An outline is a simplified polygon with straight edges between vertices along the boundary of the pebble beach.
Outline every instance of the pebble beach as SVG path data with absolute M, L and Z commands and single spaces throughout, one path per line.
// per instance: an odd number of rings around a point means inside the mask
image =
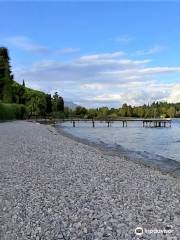
M 38 240 L 131 240 L 139 239 L 160 240 L 180 240 L 180 178 L 134 162 L 118 156 L 113 156 L 97 148 L 76 141 L 59 133 L 52 126 L 22 121 L 0 123 L 0 213 L 1 217 L 0 230 L 0 240 L 25 240 L 29 239 Z M 141 228 L 142 234 L 137 234 L 136 227 Z

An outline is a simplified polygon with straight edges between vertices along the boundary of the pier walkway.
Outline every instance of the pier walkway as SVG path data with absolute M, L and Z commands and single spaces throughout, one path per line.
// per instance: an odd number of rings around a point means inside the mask
M 70 119 L 58 119 L 58 121 L 63 122 L 71 122 L 73 127 L 76 127 L 76 123 L 83 122 L 90 122 L 92 123 L 92 127 L 95 127 L 97 122 L 100 123 L 107 123 L 107 127 L 111 127 L 112 123 L 115 122 L 121 122 L 123 127 L 127 127 L 129 122 L 142 122 L 142 127 L 151 127 L 155 128 L 164 127 L 171 127 L 171 125 L 172 119 L 168 118 L 164 119 L 159 118 L 141 119 L 132 119 L 129 118 L 125 119 L 126 118 L 120 119 L 83 119 L 74 118 Z

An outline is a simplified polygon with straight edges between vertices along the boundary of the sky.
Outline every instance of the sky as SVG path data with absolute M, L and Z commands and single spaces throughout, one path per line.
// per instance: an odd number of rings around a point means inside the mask
M 23 78 L 27 86 L 53 94 L 56 90 L 66 100 L 89 108 L 105 106 L 112 107 L 119 107 L 124 103 L 135 105 L 147 104 L 156 101 L 180 102 L 180 1 L 169 2 L 125 1 L 104 1 L 69 1 L 63 2 L 59 1 L 18 1 L 0 1 L 0 45 L 8 48 L 10 53 L 12 69 L 16 80 L 22 84 Z

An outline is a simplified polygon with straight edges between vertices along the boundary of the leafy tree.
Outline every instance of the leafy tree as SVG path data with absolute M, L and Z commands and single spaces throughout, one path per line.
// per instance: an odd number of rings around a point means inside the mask
M 81 116 L 81 117 L 85 115 L 87 113 L 87 109 L 83 107 L 79 106 L 77 108 L 76 106 L 75 113 L 76 116 Z
M 48 114 L 52 113 L 52 106 L 51 95 L 50 94 L 46 94 L 46 113 Z
M 46 101 L 45 94 L 42 92 L 34 90 L 27 88 L 26 87 L 25 96 L 26 100 L 26 104 L 28 108 L 29 112 L 29 117 L 31 117 L 33 115 L 42 115 L 42 116 L 46 115 L 46 110 L 47 106 L 46 105 Z
M 64 102 L 62 97 L 57 94 L 59 93 L 55 92 L 55 94 L 53 96 L 52 107 L 54 112 L 63 112 L 64 110 Z
M 15 82 L 13 82 L 12 86 L 11 84 L 12 96 L 12 101 L 15 103 L 21 104 L 25 104 L 25 88 L 24 86 L 19 84 Z
M 1 47 L 0 50 L 0 101 L 2 101 L 6 103 L 11 103 L 22 104 L 26 106 L 29 112 L 29 116 L 36 115 L 41 115 L 43 116 L 47 114 L 51 114 L 53 110 L 57 112 L 63 112 L 64 110 L 64 103 L 63 98 L 56 93 L 55 94 L 52 100 L 51 95 L 38 91 L 28 88 L 26 88 L 24 79 L 22 85 L 16 82 L 11 71 L 10 60 L 8 50 L 7 48 Z M 9 108 L 9 104 L 6 108 L 7 109 L 15 109 L 13 108 Z
M 11 70 L 9 54 L 7 48 L 1 47 L 0 50 L 0 100 L 3 100 L 5 102 L 12 102 L 12 95 L 11 86 L 13 79 L 13 75 L 11 74 Z
M 87 113 L 86 111 L 87 117 L 88 118 L 93 118 L 97 117 L 98 113 L 97 109 L 90 108 L 92 109 L 88 109 Z
M 99 118 L 103 118 L 107 116 L 108 116 L 109 110 L 107 107 L 102 107 L 98 109 L 98 113 L 97 117 Z
M 172 118 L 173 117 L 175 116 L 176 112 L 176 110 L 174 106 L 170 106 L 170 107 L 167 111 L 167 115 Z

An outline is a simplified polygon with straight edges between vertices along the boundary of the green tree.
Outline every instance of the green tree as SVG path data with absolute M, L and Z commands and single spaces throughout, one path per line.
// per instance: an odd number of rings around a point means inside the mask
M 48 114 L 52 113 L 52 104 L 51 95 L 50 94 L 46 94 L 46 113 Z
M 77 107 L 76 107 L 75 111 L 75 115 L 78 116 L 82 117 L 87 113 L 87 109 L 83 107 L 79 106 Z
M 22 85 L 16 82 L 11 71 L 10 61 L 8 49 L 3 47 L 0 47 L 0 101 L 6 103 L 13 103 L 26 105 L 30 116 L 33 115 L 41 115 L 50 114 L 53 110 L 59 112 L 63 112 L 64 110 L 64 103 L 63 98 L 56 93 L 55 94 L 53 98 L 54 99 L 51 99 L 51 95 L 43 93 L 44 92 L 34 90 L 26 87 L 24 79 Z M 6 105 L 6 109 L 10 109 L 9 106 Z M 27 108 L 24 105 L 25 109 Z M 20 108 L 15 108 L 18 109 Z
M 88 119 L 89 118 L 93 118 L 97 117 L 98 114 L 97 109 L 90 108 L 92 109 L 88 109 L 86 114 L 87 114 Z
M 53 96 L 52 104 L 52 108 L 54 112 L 63 112 L 64 110 L 64 102 L 62 97 L 57 94 L 59 93 L 55 92 L 55 94 Z
M 42 116 L 46 115 L 46 108 L 47 110 L 46 101 L 46 97 L 45 93 L 38 91 L 27 88 L 25 90 L 25 94 L 26 104 L 28 108 L 29 112 L 29 117 L 31 117 L 33 115 L 42 115 Z
M 0 100 L 3 100 L 4 102 L 11 103 L 12 101 L 12 91 L 11 86 L 13 79 L 13 74 L 12 76 L 11 71 L 10 60 L 8 50 L 7 48 L 1 47 L 0 50 Z
M 109 111 L 108 107 L 102 107 L 98 109 L 98 117 L 101 118 L 106 118 L 108 115 Z
M 167 115 L 172 118 L 173 117 L 175 116 L 176 112 L 176 110 L 174 106 L 171 106 L 167 111 Z
M 14 103 L 21 104 L 25 104 L 25 89 L 24 85 L 21 85 L 17 83 L 14 81 L 11 86 L 12 96 L 12 100 Z

